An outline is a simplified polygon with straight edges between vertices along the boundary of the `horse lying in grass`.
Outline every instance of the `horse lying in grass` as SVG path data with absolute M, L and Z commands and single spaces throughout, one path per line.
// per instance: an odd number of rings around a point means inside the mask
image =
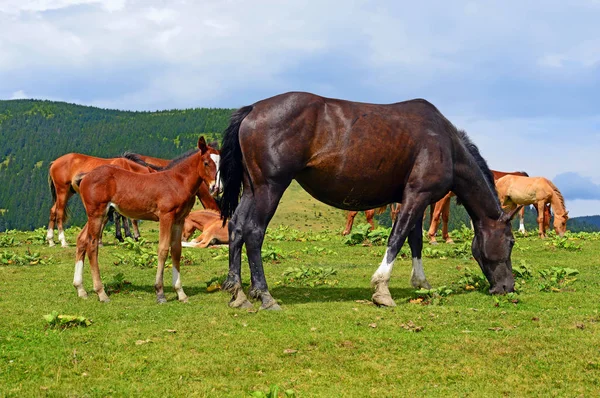
M 527 205 L 532 204 L 536 206 L 538 213 L 537 221 L 539 228 L 539 235 L 542 239 L 546 237 L 545 231 L 547 226 L 546 220 L 550 221 L 550 215 L 544 216 L 545 212 L 550 210 L 548 206 L 549 203 L 554 211 L 554 228 L 557 234 L 562 237 L 566 231 L 566 225 L 568 218 L 568 212 L 565 207 L 563 196 L 555 185 L 549 180 L 543 177 L 527 177 L 510 175 L 506 175 L 496 182 L 496 187 L 500 202 L 505 209 L 513 209 L 520 205 Z
M 170 247 L 173 265 L 173 285 L 179 300 L 183 302 L 188 301 L 182 287 L 180 273 L 181 238 L 184 221 L 195 203 L 196 194 L 202 182 L 206 182 L 211 190 L 215 190 L 217 167 L 212 159 L 204 138 L 200 136 L 197 148 L 173 160 L 163 171 L 147 174 L 139 174 L 109 165 L 99 167 L 78 178 L 79 191 L 85 208 L 88 219 L 77 240 L 75 270 L 73 283 L 80 297 L 88 297 L 83 285 L 83 266 L 86 253 L 89 259 L 93 281 L 93 287 L 101 302 L 109 302 L 101 280 L 98 265 L 98 242 L 101 229 L 110 206 L 115 207 L 119 213 L 131 218 L 155 221 L 159 221 L 158 265 L 155 284 L 158 303 L 166 302 L 163 287 L 164 266 Z
M 182 238 L 183 239 L 182 246 L 187 247 L 196 247 L 205 248 L 211 245 L 220 244 L 227 244 L 229 240 L 227 225 L 223 225 L 219 212 L 208 210 L 192 211 L 186 218 L 184 224 Z M 201 230 L 202 234 L 190 242 L 186 242 L 192 235 L 196 229 Z

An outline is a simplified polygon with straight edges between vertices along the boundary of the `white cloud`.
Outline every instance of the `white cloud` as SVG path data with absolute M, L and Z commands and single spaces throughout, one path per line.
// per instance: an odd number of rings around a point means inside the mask
M 30 98 L 23 90 L 20 90 L 13 92 L 11 96 L 10 95 L 10 99 L 23 99 Z

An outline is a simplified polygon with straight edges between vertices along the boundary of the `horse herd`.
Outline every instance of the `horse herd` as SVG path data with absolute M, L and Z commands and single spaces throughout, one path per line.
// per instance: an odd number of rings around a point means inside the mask
M 455 195 L 471 217 L 475 234 L 471 251 L 490 284 L 490 294 L 500 294 L 515 290 L 510 256 L 514 240 L 511 230 L 511 220 L 525 204 L 535 204 L 538 212 L 539 233 L 543 238 L 550 219 L 550 205 L 554 211 L 554 227 L 561 236 L 566 228 L 567 215 L 562 197 L 554 185 L 545 179 L 492 171 L 465 132 L 457 129 L 431 103 L 420 99 L 385 105 L 352 102 L 299 92 L 289 92 L 241 108 L 232 115 L 220 152 L 200 137 L 197 148 L 171 161 L 133 154 L 110 160 L 75 154 L 63 155 L 50 165 L 49 178 L 54 204 L 51 210 L 47 236 L 48 243 L 53 246 L 53 228 L 57 225 L 62 246 L 67 246 L 63 229 L 67 201 L 76 192 L 80 194 L 88 220 L 78 237 L 73 284 L 81 298 L 87 296 L 83 283 L 83 266 L 86 253 L 90 263 L 94 289 L 101 301 L 109 301 L 100 278 L 97 256 L 103 227 L 111 209 L 128 218 L 159 221 L 158 265 L 155 286 L 158 303 L 166 302 L 163 285 L 164 264 L 170 250 L 173 264 L 173 286 L 180 301 L 188 301 L 181 284 L 180 265 L 182 238 L 187 241 L 195 229 L 203 230 L 202 236 L 185 245 L 205 247 L 213 242 L 229 242 L 229 274 L 222 288 L 232 294 L 229 306 L 239 308 L 252 306 L 241 285 L 241 249 L 246 245 L 251 281 L 249 296 L 261 301 L 261 309 L 280 309 L 269 292 L 262 264 L 261 251 L 266 229 L 285 190 L 294 179 L 312 196 L 329 205 L 351 211 L 346 232 L 357 212 L 391 205 L 394 221 L 384 258 L 371 279 L 374 303 L 383 306 L 395 306 L 388 285 L 395 259 L 404 241 L 408 239 L 412 255 L 411 284 L 416 287 L 429 287 L 421 260 L 423 213 L 432 203 L 432 224 L 429 235 L 433 240 L 440 217 L 447 222 L 450 196 Z M 190 212 L 197 196 L 207 211 Z M 214 198 L 219 193 L 221 197 L 219 206 Z

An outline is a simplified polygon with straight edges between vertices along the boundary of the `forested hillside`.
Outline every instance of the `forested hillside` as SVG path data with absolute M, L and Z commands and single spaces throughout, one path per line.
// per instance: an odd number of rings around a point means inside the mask
M 194 147 L 201 133 L 209 140 L 219 139 L 228 122 L 232 109 L 194 109 L 153 112 L 132 112 L 102 109 L 58 102 L 31 100 L 0 101 L 0 231 L 7 229 L 33 229 L 48 224 L 51 197 L 47 182 L 48 168 L 51 161 L 69 152 L 75 152 L 104 157 L 115 157 L 127 150 L 159 157 L 171 158 Z M 70 200 L 71 222 L 80 225 L 84 222 L 83 208 L 77 197 Z
M 75 152 L 104 157 L 115 157 L 129 151 L 165 158 L 172 158 L 194 147 L 201 133 L 209 140 L 219 140 L 228 123 L 232 109 L 194 109 L 151 112 L 133 112 L 102 109 L 59 102 L 32 100 L 0 101 L 0 231 L 11 229 L 31 230 L 48 224 L 51 196 L 48 185 L 48 168 L 51 161 L 69 152 Z M 568 220 L 568 228 L 573 231 L 589 231 L 600 230 L 599 216 Z M 450 218 L 450 230 L 470 223 L 465 210 L 453 201 Z M 85 221 L 81 200 L 76 197 L 70 200 L 71 217 L 68 224 L 82 225 Z M 536 229 L 535 213 L 529 210 L 526 214 L 526 225 L 529 230 Z M 378 217 L 382 225 L 390 225 L 389 214 Z M 362 215 L 357 218 L 357 222 L 365 222 Z

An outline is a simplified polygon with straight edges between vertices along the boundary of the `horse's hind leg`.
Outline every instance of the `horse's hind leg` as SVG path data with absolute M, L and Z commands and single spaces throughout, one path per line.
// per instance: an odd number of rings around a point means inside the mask
M 429 193 L 414 194 L 405 191 L 403 203 L 389 238 L 387 250 L 379 267 L 373 275 L 371 281 L 372 286 L 375 291 L 372 297 L 374 303 L 383 306 L 395 306 L 389 290 L 389 282 L 395 260 L 406 238 L 410 235 L 411 250 L 413 257 L 413 275 L 410 281 L 418 281 L 420 286 L 427 286 L 424 274 L 418 275 L 422 268 L 420 251 L 422 247 L 422 216 L 431 198 Z
M 93 286 L 95 291 L 98 295 L 99 300 L 102 302 L 108 302 L 110 301 L 104 289 L 100 275 L 98 261 L 98 247 L 99 237 L 102 230 L 103 220 L 103 215 L 90 217 L 88 214 L 87 233 L 87 252 L 90 265 L 93 282 Z
M 242 288 L 241 273 L 241 255 L 244 242 L 244 237 L 242 231 L 250 210 L 250 206 L 254 200 L 250 193 L 242 195 L 240 202 L 236 210 L 228 224 L 229 238 L 229 270 L 227 278 L 223 284 L 222 289 L 231 293 L 232 297 L 228 305 L 233 308 L 251 308 L 252 304 L 248 300 Z M 244 190 L 245 193 L 250 190 Z
M 422 288 L 429 289 L 432 287 L 427 280 L 425 275 L 421 257 L 423 244 L 423 236 L 421 232 L 422 228 L 422 218 L 417 218 L 416 224 L 409 232 L 408 237 L 408 241 L 411 251 L 412 261 L 411 284 L 416 288 Z
M 250 204 L 246 221 L 242 227 L 242 232 L 246 246 L 251 275 L 251 287 L 249 293 L 250 297 L 261 300 L 262 304 L 260 309 L 279 310 L 280 308 L 269 292 L 262 263 L 261 250 L 264 239 L 266 229 L 270 220 L 274 214 L 280 199 L 290 182 L 286 184 L 276 184 L 255 186 L 253 197 Z M 252 191 L 248 190 L 251 196 Z
M 442 220 L 442 236 L 447 244 L 454 244 L 454 242 L 449 235 L 448 227 L 450 210 L 451 198 L 444 198 L 444 201 L 441 214 Z
M 171 254 L 173 266 L 172 269 L 172 278 L 173 286 L 178 296 L 178 300 L 181 302 L 188 302 L 188 298 L 183 289 L 181 279 L 180 272 L 181 244 L 181 238 L 183 226 L 182 224 L 173 224 L 171 231 Z
M 77 237 L 76 250 L 76 258 L 74 274 L 73 284 L 77 291 L 79 297 L 83 298 L 87 298 L 88 296 L 83 285 L 83 270 L 85 257 L 86 253 L 87 243 L 87 222 Z
M 526 232 L 524 222 L 525 205 L 518 211 L 520 223 L 519 221 L 519 227 L 518 231 L 521 233 L 525 234 Z
M 131 220 L 133 231 L 133 238 L 136 242 L 139 240 L 140 236 L 138 221 L 138 220 L 133 219 Z
M 442 214 L 442 208 L 440 200 L 434 204 L 430 204 L 430 227 L 428 231 L 429 243 L 433 245 L 437 245 L 438 243 L 435 237 L 437 230 L 439 226 L 440 218 Z
M 50 216 L 49 220 L 47 233 L 46 237 L 49 247 L 51 247 L 55 246 L 54 237 L 54 229 L 56 218 L 56 209 L 57 203 L 55 202 L 51 208 L 50 212 Z
M 125 223 L 126 221 L 118 212 L 114 211 L 113 217 L 115 229 L 115 238 L 120 242 L 124 242 L 123 236 L 121 230 L 121 223 L 122 219 Z
M 168 256 L 173 226 L 173 218 L 172 214 L 167 214 L 159 219 L 159 233 L 158 256 L 158 264 L 155 282 L 155 289 L 157 297 L 157 302 L 160 304 L 167 302 L 164 292 L 164 284 L 163 280 L 165 263 Z
M 369 223 L 371 227 L 370 229 L 373 230 L 375 229 L 374 220 L 375 210 L 373 209 L 369 210 L 367 210 L 365 211 L 365 215 L 367 222 L 368 223 Z
M 68 201 L 72 195 L 69 190 L 67 193 L 62 195 L 57 195 L 56 210 L 56 214 L 57 226 L 59 234 L 58 237 L 61 243 L 61 247 L 68 247 L 66 240 L 63 225 L 64 220 L 65 222 L 66 209 Z
M 353 224 L 354 219 L 358 213 L 357 211 L 349 211 L 347 215 L 347 223 L 345 228 L 342 234 L 344 235 L 344 236 L 349 234 L 351 232 Z
M 121 216 L 122 218 L 124 231 L 125 237 L 133 238 L 129 224 L 129 220 L 127 217 L 123 216 Z

